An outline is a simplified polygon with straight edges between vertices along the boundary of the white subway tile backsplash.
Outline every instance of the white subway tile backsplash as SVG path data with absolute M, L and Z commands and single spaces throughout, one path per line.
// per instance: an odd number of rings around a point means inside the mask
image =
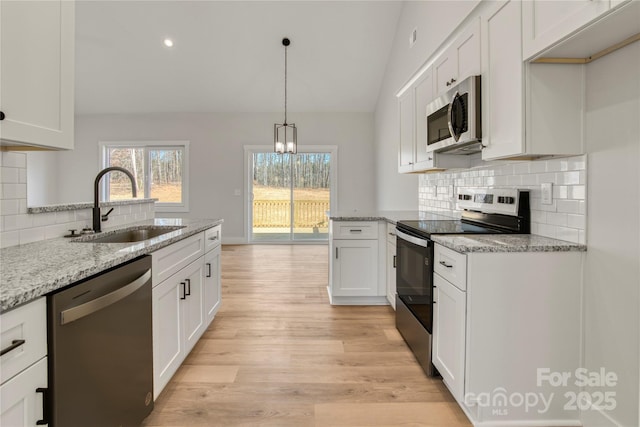
M 71 210 L 69 211 L 64 211 L 56 212 L 55 215 L 55 220 L 57 224 L 59 224 L 71 222 L 75 221 L 75 211 Z
M 27 196 L 26 189 L 26 184 L 12 183 L 4 183 L 0 185 L 2 185 L 3 191 L 3 197 L 6 199 L 19 199 L 24 198 L 25 200 Z
M 18 168 L 4 167 L 0 167 L 0 178 L 2 183 L 19 183 L 20 169 Z
M 19 230 L 19 240 L 21 245 L 24 244 L 31 243 L 36 241 L 40 241 L 45 239 L 45 227 L 35 227 L 33 228 L 28 228 Z
M 579 200 L 557 200 L 557 211 L 560 212 L 576 214 L 580 214 L 585 215 L 586 206 L 585 201 Z
M 566 226 L 567 226 L 567 214 L 565 213 L 548 212 L 547 215 L 547 219 L 546 223 L 551 225 Z
M 584 243 L 586 239 L 586 155 L 577 157 L 548 159 L 533 161 L 520 161 L 508 163 L 495 162 L 467 170 L 447 171 L 435 174 L 422 174 L 419 179 L 419 210 L 432 210 L 436 209 L 455 210 L 455 198 L 457 187 L 468 186 L 512 187 L 530 190 L 532 223 L 530 232 L 540 235 Z M 542 205 L 540 183 L 553 183 L 553 202 L 549 205 Z M 445 186 L 449 189 L 446 193 L 440 188 Z
M 19 231 L 11 231 L 7 232 L 4 232 L 0 233 L 0 248 L 3 248 L 18 245 L 19 243 Z
M 0 165 L 4 167 L 26 168 L 26 153 L 16 152 L 11 152 L 5 151 L 0 153 Z
M 583 200 L 586 198 L 586 189 L 585 185 L 577 185 L 575 186 L 569 186 L 568 189 L 569 193 L 568 194 L 568 198 L 572 199 Z
M 16 199 L 3 199 L 0 205 L 0 215 L 16 215 L 20 213 L 20 201 Z

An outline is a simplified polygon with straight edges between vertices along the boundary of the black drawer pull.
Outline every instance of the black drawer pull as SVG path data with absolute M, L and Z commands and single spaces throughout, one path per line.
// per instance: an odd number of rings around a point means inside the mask
M 211 263 L 206 263 L 207 268 L 208 268 L 206 276 L 207 278 L 211 277 Z
M 43 393 L 43 420 L 36 420 L 36 425 L 48 425 L 51 423 L 48 419 L 48 414 L 50 413 L 49 406 L 50 399 L 49 398 L 49 388 L 37 388 L 36 393 Z
M 186 299 L 186 283 L 184 282 L 180 282 L 180 283 L 182 286 L 182 296 L 180 296 L 181 301 Z
M 453 268 L 453 265 L 450 265 L 443 261 L 440 261 L 439 264 L 447 268 Z
M 187 290 L 185 295 L 188 296 L 192 295 L 191 294 L 191 292 L 190 279 L 185 279 L 185 281 L 187 285 Z
M 350 232 L 353 233 L 360 233 L 363 231 L 360 229 L 351 229 Z
M 13 340 L 10 346 L 9 346 L 5 348 L 0 351 L 0 356 L 1 356 L 14 350 L 23 345 L 27 341 L 23 340 Z

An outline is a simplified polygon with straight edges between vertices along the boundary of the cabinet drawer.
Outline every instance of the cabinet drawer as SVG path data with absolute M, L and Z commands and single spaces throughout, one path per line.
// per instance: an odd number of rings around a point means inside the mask
M 14 376 L 46 355 L 47 351 L 46 298 L 42 297 L 28 304 L 5 313 L 0 316 L 0 347 L 3 351 L 10 350 L 1 356 L 0 383 L 3 383 Z
M 343 221 L 334 221 L 333 226 L 333 239 L 378 239 L 378 222 L 376 221 L 359 222 Z
M 205 230 L 204 235 L 205 233 L 205 250 L 204 248 L 205 253 L 208 252 L 221 244 L 221 225 L 216 226 L 209 229 Z
M 387 241 L 392 244 L 395 245 L 397 244 L 396 237 L 396 228 L 395 224 L 387 223 L 386 234 Z
M 152 280 L 154 288 L 173 274 L 186 266 L 204 254 L 204 237 L 205 233 L 202 232 L 195 235 L 170 245 L 157 251 L 152 253 Z
M 434 254 L 434 271 L 457 287 L 462 290 L 466 290 L 466 255 L 453 251 L 436 243 Z

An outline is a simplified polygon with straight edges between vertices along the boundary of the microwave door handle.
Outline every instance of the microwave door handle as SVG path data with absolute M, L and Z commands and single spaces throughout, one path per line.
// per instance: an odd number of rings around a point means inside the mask
M 458 97 L 459 97 L 459 92 L 458 94 L 457 90 L 448 106 L 448 124 L 449 132 L 456 142 L 460 139 L 460 134 L 458 134 L 454 131 L 453 120 L 454 120 L 453 115 L 453 107 L 456 102 Z

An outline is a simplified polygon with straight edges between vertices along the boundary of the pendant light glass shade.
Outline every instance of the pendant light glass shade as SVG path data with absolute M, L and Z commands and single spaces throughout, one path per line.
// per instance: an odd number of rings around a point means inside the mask
M 294 123 L 287 123 L 287 48 L 291 41 L 287 38 L 283 38 L 282 43 L 285 48 L 285 88 L 284 121 L 282 124 L 274 123 L 274 151 L 279 154 L 288 153 L 293 154 L 297 153 L 297 129 Z
M 282 124 L 274 124 L 274 151 L 279 154 L 288 153 L 293 154 L 297 153 L 297 129 L 295 124 L 289 124 L 286 123 Z

